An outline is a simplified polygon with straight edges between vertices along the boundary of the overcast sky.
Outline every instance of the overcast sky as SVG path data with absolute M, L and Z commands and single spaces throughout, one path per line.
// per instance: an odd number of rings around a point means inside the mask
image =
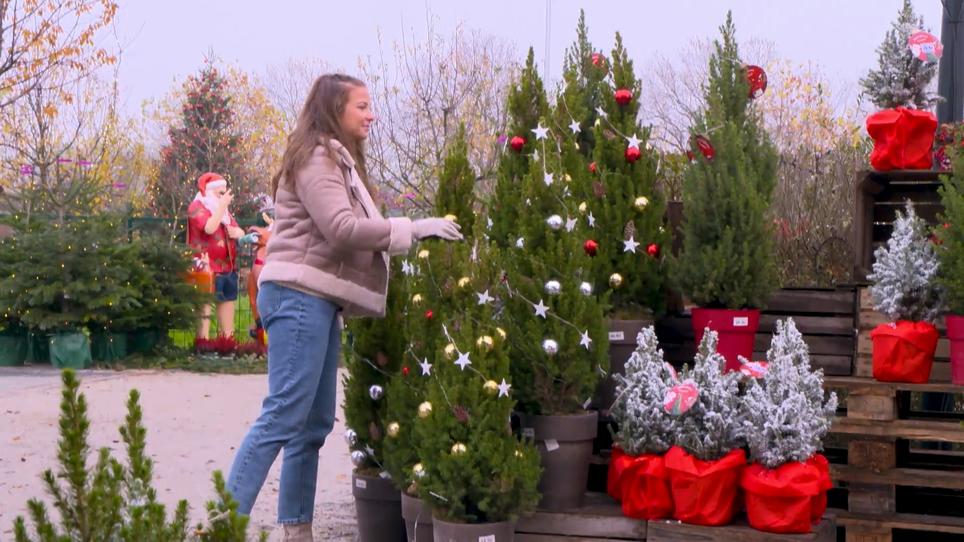
M 739 41 L 758 37 L 775 43 L 779 57 L 819 64 L 831 81 L 849 86 L 877 62 L 875 52 L 903 0 L 662 0 L 658 1 L 494 0 L 467 3 L 459 0 L 343 0 L 169 0 L 159 1 L 121 0 L 117 18 L 117 33 L 125 48 L 119 76 L 127 110 L 136 111 L 144 99 L 161 96 L 176 82 L 199 68 L 207 52 L 213 50 L 221 59 L 253 73 L 273 64 L 280 64 L 291 58 L 316 57 L 354 73 L 358 57 L 375 52 L 378 31 L 389 41 L 400 36 L 403 29 L 424 35 L 427 10 L 437 18 L 436 29 L 446 33 L 461 21 L 468 27 L 499 36 L 517 45 L 520 62 L 528 46 L 533 46 L 540 66 L 546 57 L 547 4 L 549 8 L 549 79 L 559 77 L 565 48 L 572 42 L 579 9 L 585 8 L 592 43 L 608 52 L 615 32 L 620 31 L 639 71 L 653 53 L 674 54 L 692 38 L 715 36 L 728 8 L 733 10 Z M 915 9 L 925 18 L 926 25 L 939 36 L 941 13 L 940 0 L 914 0 Z

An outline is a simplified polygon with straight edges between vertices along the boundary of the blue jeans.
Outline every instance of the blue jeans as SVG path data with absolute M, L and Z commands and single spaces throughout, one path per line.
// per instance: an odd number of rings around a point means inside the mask
M 335 417 L 337 368 L 340 344 L 340 332 L 337 315 L 338 307 L 329 301 L 269 282 L 261 285 L 257 303 L 268 337 L 268 394 L 263 403 L 261 412 L 239 448 L 229 474 L 227 487 L 238 502 L 240 514 L 249 515 L 269 471 L 280 450 L 284 448 L 278 508 L 278 522 L 284 524 L 307 523 L 312 521 L 320 449 L 333 426 Z

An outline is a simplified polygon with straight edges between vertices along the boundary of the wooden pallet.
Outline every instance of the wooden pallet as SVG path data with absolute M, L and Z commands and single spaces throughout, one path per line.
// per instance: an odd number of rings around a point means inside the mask
M 821 368 L 829 375 L 852 375 L 852 365 L 855 346 L 854 330 L 856 325 L 856 289 L 849 286 L 835 289 L 806 289 L 788 288 L 775 291 L 761 315 L 760 327 L 755 339 L 754 358 L 763 360 L 769 347 L 776 321 L 792 317 L 810 349 L 812 365 L 816 368 Z M 691 363 L 696 350 L 690 314 L 668 316 L 656 322 L 656 331 L 667 360 L 674 364 Z
M 914 203 L 916 213 L 930 223 L 936 224 L 943 209 L 937 190 L 940 185 L 940 172 L 929 170 L 904 170 L 887 172 L 859 171 L 856 191 L 854 220 L 855 244 L 854 281 L 863 282 L 872 268 L 874 250 L 888 239 L 892 231 L 892 224 L 898 210 L 903 210 L 906 200 L 910 200 Z
M 887 317 L 873 309 L 874 304 L 869 287 L 858 287 L 857 337 L 853 376 L 862 377 L 872 377 L 872 343 L 870 332 L 879 325 L 890 321 Z M 950 363 L 950 346 L 947 338 L 944 319 L 942 316 L 936 323 L 940 335 L 929 382 L 934 383 L 949 383 L 951 378 Z
M 835 538 L 835 524 L 833 518 L 828 516 L 815 528 L 815 532 L 804 535 L 780 535 L 754 530 L 743 521 L 732 525 L 717 527 L 706 527 L 684 524 L 675 520 L 651 521 L 637 520 L 623 516 L 619 504 L 605 494 L 591 492 L 586 494 L 585 504 L 579 509 L 563 512 L 538 511 L 533 517 L 520 519 L 517 525 L 515 538 L 516 542 L 609 542 L 621 540 L 644 540 L 648 542 L 675 542 L 694 541 L 717 542 L 731 541 L 752 542 L 833 542 Z
M 826 377 L 824 386 L 838 391 L 844 407 L 834 421 L 829 441 L 846 448 L 840 453 L 827 452 L 831 460 L 843 458 L 842 463 L 830 465 L 835 486 L 846 493 L 845 508 L 836 515 L 837 524 L 845 529 L 847 541 L 874 542 L 890 542 L 896 530 L 903 530 L 964 535 L 964 452 L 925 449 L 918 441 L 953 443 L 964 443 L 964 414 L 930 413 L 915 409 L 912 394 L 929 393 L 956 394 L 964 393 L 964 387 L 947 384 L 918 384 L 884 383 L 857 377 Z

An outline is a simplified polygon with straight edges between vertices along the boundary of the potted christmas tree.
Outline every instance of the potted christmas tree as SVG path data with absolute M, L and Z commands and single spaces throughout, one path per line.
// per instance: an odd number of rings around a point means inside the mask
M 14 290 L 0 290 L 0 366 L 18 366 L 23 364 L 27 357 L 28 343 L 28 336 L 27 329 L 20 319 Z M 15 278 L 18 269 L 21 265 L 24 257 L 16 237 L 0 238 L 0 286 L 9 278 Z
M 937 233 L 940 244 L 937 249 L 940 262 L 939 281 L 946 291 L 949 312 L 945 318 L 948 338 L 950 342 L 951 374 L 952 383 L 964 386 L 964 152 L 956 151 L 951 153 L 953 160 L 953 174 L 942 178 L 942 185 L 939 191 L 944 208 L 942 219 L 944 224 Z M 961 145 L 964 132 L 955 143 Z
M 886 244 L 876 249 L 873 271 L 867 278 L 875 283 L 870 287 L 875 309 L 894 321 L 877 326 L 871 333 L 873 344 L 873 376 L 880 381 L 926 383 L 929 379 L 938 340 L 938 332 L 934 323 L 941 313 L 944 305 L 944 292 L 937 280 L 939 263 L 936 251 L 925 222 L 916 215 L 912 204 L 908 200 L 904 214 L 898 211 L 891 236 Z
M 934 105 L 938 99 L 927 89 L 937 70 L 942 46 L 939 40 L 924 29 L 924 19 L 915 15 L 911 0 L 904 0 L 901 11 L 878 49 L 879 66 L 860 81 L 866 96 L 881 110 L 869 116 L 866 122 L 868 132 L 875 142 L 870 158 L 871 166 L 880 171 L 899 169 L 930 169 L 932 165 L 932 151 L 937 125 L 936 115 L 924 110 Z
M 398 265 L 393 263 L 390 276 L 385 318 L 375 319 L 356 319 L 349 322 L 345 362 L 348 372 L 344 379 L 344 409 L 346 425 L 345 437 L 351 449 L 351 459 L 355 467 L 352 478 L 352 488 L 355 504 L 360 540 L 364 542 L 397 542 L 406 538 L 402 517 L 399 491 L 385 467 L 383 450 L 385 442 L 400 435 L 402 426 L 386 418 L 386 388 L 390 380 L 399 370 L 405 350 L 405 341 L 402 325 L 404 314 L 403 282 Z
M 811 524 L 819 521 L 826 506 L 826 492 L 831 486 L 828 462 L 819 452 L 822 447 L 822 438 L 828 433 L 837 405 L 836 393 L 832 393 L 825 399 L 822 370 L 811 371 L 808 348 L 791 318 L 784 322 L 778 321 L 767 358 L 768 364 L 762 379 L 750 379 L 743 400 L 743 425 L 752 463 L 743 472 L 740 484 L 745 493 L 748 522 L 756 529 L 779 533 L 807 533 L 811 531 Z
M 709 79 L 706 89 L 706 109 L 696 118 L 693 126 L 694 162 L 685 172 L 682 186 L 685 204 L 682 252 L 674 261 L 674 274 L 683 293 L 699 307 L 692 310 L 694 335 L 698 344 L 706 327 L 718 332 L 720 353 L 725 357 L 728 371 L 739 368 L 738 356 L 752 358 L 755 333 L 759 323 L 759 309 L 766 303 L 775 283 L 776 275 L 772 252 L 772 236 L 766 216 L 777 177 L 777 153 L 761 123 L 760 114 L 750 105 L 751 95 L 747 72 L 739 58 L 732 16 L 728 14 L 709 64 Z
M 577 39 L 568 52 L 563 76 L 564 84 L 553 112 L 556 127 L 568 133 L 563 149 L 563 162 L 568 171 L 579 171 L 580 175 L 573 175 L 573 194 L 579 202 L 577 208 L 588 228 L 585 241 L 593 247 L 590 282 L 597 291 L 610 290 L 608 309 L 610 375 L 622 374 L 624 364 L 635 346 L 635 338 L 641 329 L 652 323 L 653 314 L 662 312 L 665 306 L 665 273 L 662 264 L 662 250 L 668 238 L 662 225 L 665 212 L 664 196 L 656 189 L 658 156 L 648 148 L 649 130 L 638 122 L 641 82 L 635 78 L 632 62 L 619 34 L 609 59 L 594 50 L 589 42 L 584 17 L 581 13 L 577 31 Z M 600 382 L 594 403 L 607 410 L 613 402 L 613 379 L 607 377 Z M 609 282 L 615 273 L 623 279 L 614 286 Z
M 621 501 L 624 515 L 641 519 L 657 519 L 671 516 L 673 505 L 664 458 L 665 452 L 673 445 L 675 436 L 675 417 L 664 407 L 664 401 L 674 385 L 675 371 L 665 362 L 653 326 L 641 330 L 637 338 L 637 347 L 626 364 L 626 375 L 613 375 L 616 382 L 616 399 L 611 412 L 618 425 L 610 468 L 607 489 L 610 495 Z
M 739 371 L 725 372 L 726 360 L 717 351 L 717 333 L 709 329 L 704 332 L 692 369 L 686 366 L 679 377 L 680 383 L 667 398 L 667 405 L 678 417 L 676 425 L 676 444 L 665 454 L 665 465 L 668 472 L 674 505 L 673 517 L 684 522 L 703 525 L 723 525 L 729 523 L 740 507 L 738 480 L 746 461 L 741 414 L 741 399 L 738 394 Z

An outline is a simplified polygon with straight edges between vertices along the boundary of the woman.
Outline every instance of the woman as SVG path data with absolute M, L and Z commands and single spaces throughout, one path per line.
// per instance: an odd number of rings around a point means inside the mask
M 279 522 L 284 526 L 286 541 L 312 541 L 311 528 L 320 447 L 333 426 L 336 406 L 336 381 L 341 325 L 339 315 L 383 317 L 388 276 L 388 255 L 407 253 L 414 241 L 432 236 L 453 241 L 462 239 L 458 223 L 439 218 L 417 219 L 380 217 L 365 170 L 364 143 L 374 119 L 368 90 L 359 79 L 330 73 L 319 78 L 313 85 L 284 153 L 282 166 L 271 182 L 275 200 L 275 226 L 260 279 L 261 286 L 257 302 L 268 337 L 268 392 L 258 418 L 242 442 L 231 468 L 227 486 L 239 503 L 239 513 L 249 514 L 278 451 L 284 448 L 278 509 Z

